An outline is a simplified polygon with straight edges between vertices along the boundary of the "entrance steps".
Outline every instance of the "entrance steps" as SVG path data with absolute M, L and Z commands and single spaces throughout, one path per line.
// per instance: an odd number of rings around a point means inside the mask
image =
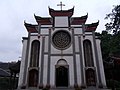
M 110 89 L 105 89 L 93 87 L 89 87 L 85 89 L 81 89 L 84 90 L 112 90 Z
M 51 88 L 48 90 L 76 90 L 73 88 L 69 88 L 62 87 L 58 88 Z M 110 89 L 101 89 L 93 87 L 89 87 L 85 89 L 75 89 L 78 90 L 112 90 Z M 43 90 L 45 89 L 40 89 L 32 87 L 31 88 L 25 89 L 16 89 L 19 90 Z
M 62 87 L 58 88 L 52 88 L 49 90 L 76 90 L 73 88 L 69 88 Z
M 73 88 L 50 88 L 52 89 L 48 89 L 49 90 L 76 90 Z M 33 88 L 30 88 L 26 89 L 16 89 L 19 90 L 45 90 L 43 89 Z M 46 89 L 46 90 L 47 90 L 47 89 Z
M 29 87 L 31 88 L 23 89 L 16 89 L 19 90 L 41 90 L 43 89 L 39 89 L 34 87 Z

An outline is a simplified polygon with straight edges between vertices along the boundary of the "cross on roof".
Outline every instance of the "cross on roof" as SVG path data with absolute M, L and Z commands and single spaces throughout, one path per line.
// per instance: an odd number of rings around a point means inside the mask
M 62 12 L 62 6 L 66 6 L 65 5 L 64 3 L 63 5 L 61 1 L 59 5 L 58 3 L 57 6 L 60 6 Z

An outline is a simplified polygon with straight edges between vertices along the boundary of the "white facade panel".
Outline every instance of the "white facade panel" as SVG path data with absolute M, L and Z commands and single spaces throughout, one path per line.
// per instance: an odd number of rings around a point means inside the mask
M 76 55 L 76 63 L 77 73 L 77 77 L 78 85 L 81 85 L 81 73 L 80 60 L 80 56 L 78 55 Z
M 75 36 L 75 52 L 79 52 L 79 43 L 78 36 Z
M 68 17 L 66 16 L 67 17 L 63 16 L 65 17 L 55 17 L 55 27 L 68 27 Z
M 48 55 L 44 55 L 44 59 L 43 70 L 44 68 L 43 73 L 43 85 L 46 85 L 47 83 L 47 75 L 48 63 Z
M 74 34 L 83 34 L 83 32 L 82 28 L 74 28 Z
M 72 43 L 71 46 L 68 48 L 64 50 L 62 50 L 63 54 L 73 54 L 73 52 Z
M 82 27 L 82 25 L 71 25 L 71 27 Z
M 86 36 L 87 34 L 90 35 L 91 34 L 92 36 L 92 32 L 85 32 Z
M 75 86 L 74 85 L 74 71 L 73 60 L 73 56 L 64 56 L 63 58 L 66 60 L 69 66 L 69 80 L 68 78 L 70 86 L 71 87 Z
M 48 28 L 53 26 L 51 25 L 41 25 L 41 27 L 48 27 Z
M 55 82 L 55 66 L 57 63 L 57 61 L 61 58 L 58 56 L 54 57 L 56 56 L 52 56 L 51 58 L 50 69 L 51 73 L 50 71 L 50 78 L 51 80 L 50 81 L 51 87 L 56 87 Z
M 105 74 L 104 73 L 103 62 L 102 57 L 100 44 L 100 40 L 98 38 L 96 41 L 98 56 L 100 68 L 100 74 L 102 79 L 102 83 L 105 87 L 106 85 Z
M 45 36 L 45 52 L 48 52 L 48 41 L 49 37 L 47 36 Z
M 43 28 L 45 29 L 41 29 L 40 33 L 41 31 L 41 34 L 45 34 L 43 35 L 48 34 L 49 34 L 49 29 L 47 28 Z
M 21 63 L 20 67 L 20 71 L 19 78 L 18 87 L 22 85 L 23 83 L 24 72 L 25 62 L 26 52 L 27 44 L 27 40 L 23 40 L 23 44 L 22 53 Z
M 51 54 L 61 54 L 61 50 L 56 49 L 52 44 L 51 46 Z

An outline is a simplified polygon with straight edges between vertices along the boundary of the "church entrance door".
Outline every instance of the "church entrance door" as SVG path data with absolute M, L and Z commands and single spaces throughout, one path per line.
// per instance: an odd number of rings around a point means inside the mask
M 34 69 L 33 69 L 29 71 L 29 87 L 37 87 L 38 81 L 38 71 Z
M 56 87 L 67 87 L 68 85 L 68 67 L 62 66 L 60 66 L 56 68 Z

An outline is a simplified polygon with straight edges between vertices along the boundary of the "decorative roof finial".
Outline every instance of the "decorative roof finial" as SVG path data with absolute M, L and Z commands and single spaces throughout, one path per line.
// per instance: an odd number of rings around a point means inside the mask
M 62 6 L 66 6 L 65 5 L 64 3 L 63 5 L 61 1 L 59 5 L 58 3 L 57 6 L 60 6 L 62 12 Z

